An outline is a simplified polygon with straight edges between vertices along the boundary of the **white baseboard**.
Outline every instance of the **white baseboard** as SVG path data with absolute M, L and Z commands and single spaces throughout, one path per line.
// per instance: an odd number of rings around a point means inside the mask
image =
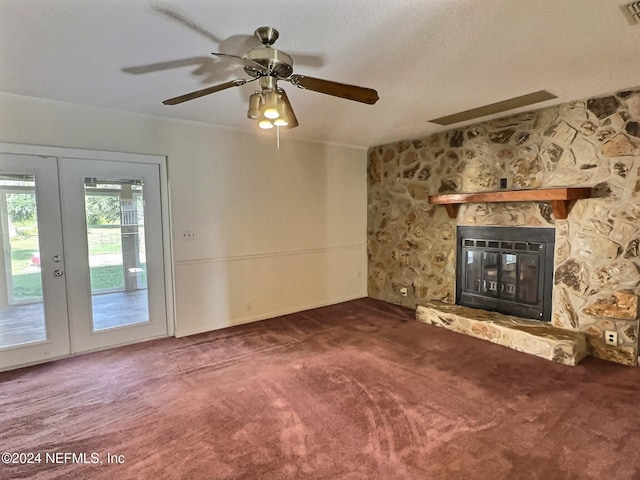
M 245 324 L 272 318 L 301 312 L 307 310 L 333 305 L 349 301 L 367 297 L 366 292 L 365 294 L 334 299 L 329 301 L 292 307 L 290 308 L 247 316 L 231 320 L 228 324 L 209 329 L 196 329 L 184 331 L 180 331 L 176 330 L 175 337 L 179 338 L 188 336 Z

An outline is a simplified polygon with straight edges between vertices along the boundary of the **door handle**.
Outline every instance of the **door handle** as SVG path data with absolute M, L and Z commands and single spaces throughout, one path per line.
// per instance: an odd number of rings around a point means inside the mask
M 53 273 L 54 277 L 60 277 L 64 275 L 64 272 L 62 270 L 56 269 Z

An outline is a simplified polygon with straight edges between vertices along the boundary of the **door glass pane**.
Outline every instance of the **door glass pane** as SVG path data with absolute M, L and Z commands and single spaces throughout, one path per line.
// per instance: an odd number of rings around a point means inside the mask
M 516 293 L 516 281 L 517 255 L 504 253 L 500 255 L 502 259 L 501 264 L 501 297 L 509 299 L 515 299 Z
M 103 180 L 95 178 L 85 178 L 85 205 L 92 303 L 92 319 L 94 331 L 148 322 L 149 318 L 148 308 L 144 218 L 144 196 L 142 181 L 129 179 L 117 180 Z
M 483 252 L 483 293 L 486 295 L 497 296 L 498 290 L 498 253 L 492 252 Z
M 483 252 L 466 249 L 464 250 L 465 266 L 465 291 L 470 292 L 475 292 L 477 293 L 481 291 L 482 271 L 481 262 L 482 264 L 482 259 L 481 255 Z
M 0 277 L 0 348 L 46 340 L 47 336 L 45 318 L 40 261 L 36 198 L 35 189 L 35 177 L 28 175 L 1 175 L 0 180 L 0 196 L 2 251 L 0 262 L 2 273 Z
M 539 277 L 539 255 L 520 254 L 518 257 L 519 265 L 519 277 L 518 300 L 521 302 L 536 304 L 538 303 Z

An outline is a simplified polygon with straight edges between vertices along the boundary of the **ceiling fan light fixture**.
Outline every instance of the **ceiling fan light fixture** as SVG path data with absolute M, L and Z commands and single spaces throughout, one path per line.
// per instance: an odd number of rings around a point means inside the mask
M 266 107 L 263 114 L 266 118 L 271 120 L 276 119 L 280 116 L 278 112 L 277 107 Z
M 260 118 L 260 110 L 262 102 L 262 97 L 260 93 L 256 92 L 250 96 L 249 101 L 249 108 L 247 112 L 247 117 L 252 119 L 256 119 Z
M 265 93 L 265 107 L 263 113 L 264 117 L 272 120 L 278 118 L 280 115 L 278 107 L 279 105 L 279 98 L 277 93 L 273 91 Z
M 277 109 L 279 115 L 273 122 L 274 125 L 280 127 L 287 126 L 289 123 L 288 115 L 287 114 L 287 109 L 284 101 L 280 95 L 278 95 Z
M 262 119 L 258 124 L 259 128 L 260 128 L 264 130 L 272 129 L 274 126 L 274 125 L 270 120 L 266 119 Z

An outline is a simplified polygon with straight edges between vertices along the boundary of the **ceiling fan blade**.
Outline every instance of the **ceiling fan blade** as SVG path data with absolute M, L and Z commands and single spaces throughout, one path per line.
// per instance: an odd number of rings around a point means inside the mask
M 258 63 L 254 61 L 240 56 L 229 54 L 214 52 L 212 52 L 212 55 L 223 58 L 230 58 L 240 62 L 245 66 L 259 71 L 263 73 L 268 74 L 268 69 Z
M 175 10 L 165 7 L 155 6 L 151 8 L 161 14 L 166 16 L 166 17 L 179 23 L 214 42 L 219 44 L 221 41 L 214 33 L 210 32 L 192 20 Z
M 197 98 L 207 95 L 232 87 L 240 86 L 244 85 L 248 81 L 240 79 L 230 81 L 216 85 L 200 90 L 189 93 L 176 97 L 161 102 L 166 105 L 174 105 L 178 104 Z
M 215 61 L 209 57 L 200 56 L 198 57 L 192 57 L 168 61 L 130 67 L 126 67 L 121 69 L 124 72 L 136 75 L 143 74 L 189 66 L 197 66 L 197 69 L 194 71 L 194 75 L 198 75 L 209 72 L 214 68 Z
M 288 80 L 297 87 L 314 91 L 367 104 L 375 104 L 379 98 L 377 91 L 373 89 L 351 85 L 295 74 L 290 76 Z
M 325 55 L 319 53 L 309 52 L 302 52 L 287 50 L 287 52 L 295 61 L 295 66 L 301 66 L 318 68 L 322 67 L 325 63 Z
M 281 96 L 285 104 L 286 108 L 286 116 L 289 122 L 286 128 L 293 128 L 298 127 L 299 123 L 296 117 L 289 99 L 286 93 L 282 88 L 278 88 L 278 92 Z

